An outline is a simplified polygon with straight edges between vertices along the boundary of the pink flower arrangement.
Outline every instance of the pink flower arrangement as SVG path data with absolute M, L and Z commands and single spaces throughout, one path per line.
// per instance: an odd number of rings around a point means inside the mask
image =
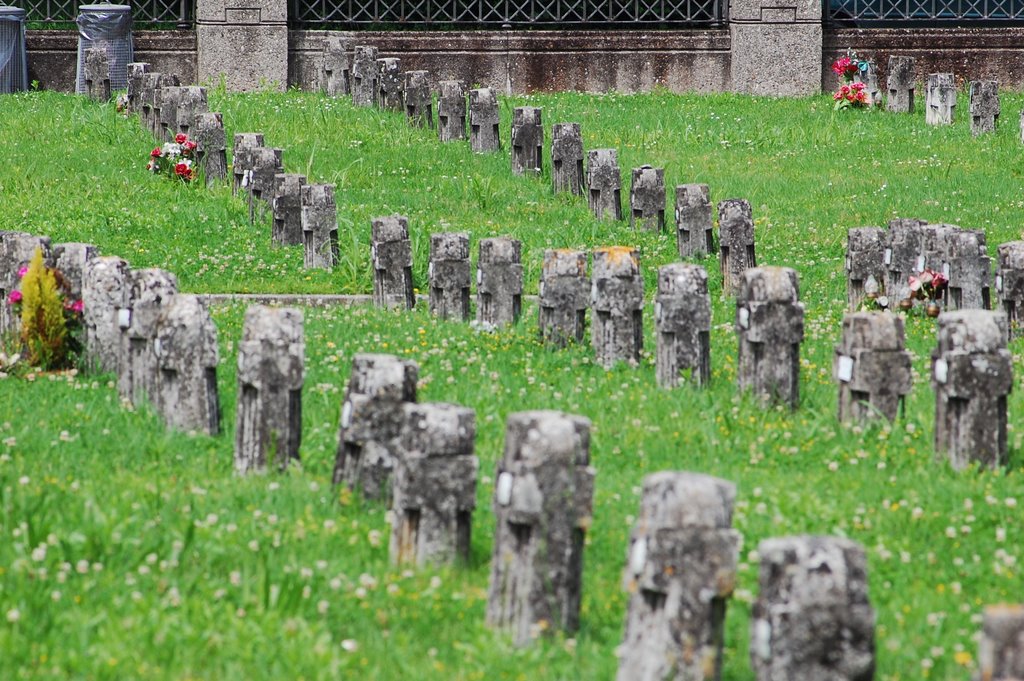
M 856 55 L 852 53 L 833 62 L 832 69 L 835 73 L 846 80 L 854 80 L 859 73 L 860 69 L 860 63 L 856 59 Z
M 948 278 L 939 272 L 927 268 L 916 275 L 909 276 L 909 286 L 911 297 L 920 300 L 938 301 L 948 284 Z
M 22 292 L 18 290 L 14 290 L 9 293 L 8 298 L 8 303 L 12 305 L 20 304 L 22 300 Z
M 858 81 L 848 85 L 844 84 L 833 94 L 833 98 L 836 103 L 836 109 L 842 108 L 851 107 L 859 108 L 868 106 L 869 102 L 864 83 Z

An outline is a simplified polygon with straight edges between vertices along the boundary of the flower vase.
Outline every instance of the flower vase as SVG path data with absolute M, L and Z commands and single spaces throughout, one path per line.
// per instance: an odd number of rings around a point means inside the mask
M 938 303 L 934 301 L 927 302 L 925 309 L 926 315 L 931 318 L 935 318 L 938 317 L 941 311 L 941 308 Z

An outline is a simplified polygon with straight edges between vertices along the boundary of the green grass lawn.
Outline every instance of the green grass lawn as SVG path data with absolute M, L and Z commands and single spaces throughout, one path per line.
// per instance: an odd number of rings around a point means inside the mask
M 922 115 L 833 111 L 828 96 L 795 100 L 657 94 L 639 96 L 562 94 L 502 100 L 504 135 L 515 104 L 543 105 L 545 122 L 580 121 L 586 148 L 618 147 L 628 195 L 628 168 L 645 163 L 666 167 L 666 183 L 707 182 L 714 198 L 747 197 L 755 209 L 759 261 L 797 268 L 807 312 L 800 410 L 766 409 L 736 392 L 732 301 L 722 301 L 716 260 L 709 257 L 714 315 L 711 388 L 660 391 L 654 381 L 652 313 L 646 309 L 646 354 L 640 367 L 597 368 L 587 346 L 552 352 L 536 343 L 536 308 L 529 304 L 519 327 L 493 336 L 429 317 L 425 310 L 308 309 L 302 467 L 286 474 L 237 478 L 232 472 L 235 354 L 244 308 L 217 306 L 225 433 L 213 438 L 167 433 L 152 412 L 124 409 L 108 375 L 0 380 L 0 679 L 604 679 L 613 677 L 627 602 L 620 578 L 643 475 L 667 468 L 723 476 L 739 485 L 735 525 L 744 537 L 737 594 L 729 605 L 724 679 L 753 680 L 747 655 L 750 604 L 757 592 L 756 543 L 767 537 L 806 532 L 846 535 L 868 549 L 871 599 L 877 611 L 878 679 L 970 679 L 981 610 L 987 603 L 1022 600 L 1020 503 L 1024 503 L 1020 389 L 1010 397 L 1011 465 L 1006 470 L 954 472 L 932 457 L 933 396 L 928 385 L 928 354 L 934 345 L 934 322 L 914 316 L 906 322 L 916 381 L 903 418 L 891 426 L 846 429 L 836 424 L 831 362 L 845 303 L 844 242 L 847 227 L 883 224 L 895 215 L 986 229 L 989 246 L 1020 237 L 1024 214 L 1020 191 L 1019 94 L 1003 97 L 1004 124 L 996 135 L 973 140 L 965 120 L 948 129 L 925 128 Z M 397 211 L 410 216 L 417 286 L 425 286 L 429 232 L 467 230 L 475 240 L 505 233 L 522 239 L 528 287 L 535 292 L 543 248 L 638 245 L 650 300 L 656 266 L 675 260 L 674 236 L 632 233 L 627 223 L 596 223 L 581 199 L 551 196 L 549 181 L 510 176 L 508 153 L 475 157 L 464 144 L 440 145 L 432 132 L 410 129 L 401 118 L 304 93 L 211 96 L 230 131 L 264 131 L 268 144 L 285 147 L 285 169 L 337 184 L 342 264 L 331 273 L 305 273 L 299 248 L 271 249 L 269 225 L 249 226 L 244 204 L 228 190 L 176 185 L 145 173 L 151 141 L 135 121 L 79 98 L 35 92 L 0 98 L 0 226 L 95 244 L 140 266 L 166 266 L 191 292 L 370 292 L 369 220 Z M 469 567 L 412 571 L 388 565 L 386 510 L 330 488 L 339 412 L 352 354 L 364 351 L 396 353 L 420 363 L 420 400 L 456 402 L 476 409 L 481 474 Z M 592 460 L 597 470 L 593 525 L 587 539 L 581 631 L 521 649 L 482 626 L 493 532 L 493 477 L 509 412 L 547 407 L 585 415 L 593 420 Z M 1021 376 L 1021 341 L 1014 342 L 1015 370 Z

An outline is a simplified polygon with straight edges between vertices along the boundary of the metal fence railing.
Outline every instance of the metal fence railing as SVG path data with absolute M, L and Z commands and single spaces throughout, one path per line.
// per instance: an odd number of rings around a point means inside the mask
M 123 3 L 131 6 L 132 21 L 136 29 L 159 28 L 192 28 L 194 21 L 196 0 L 143 0 Z M 78 6 L 93 4 L 96 0 L 86 0 L 82 2 L 75 0 L 14 0 L 13 5 L 23 8 L 27 11 L 27 21 L 30 28 L 50 28 L 71 29 L 75 28 L 75 21 L 79 13 Z
M 1000 23 L 1024 22 L 1024 0 L 825 0 L 825 18 L 830 23 L 841 25 L 898 25 L 905 26 Z

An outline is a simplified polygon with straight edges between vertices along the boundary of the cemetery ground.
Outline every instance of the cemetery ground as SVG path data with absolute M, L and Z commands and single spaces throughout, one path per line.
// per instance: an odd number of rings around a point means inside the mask
M 222 111 L 227 132 L 262 131 L 269 146 L 284 147 L 284 169 L 337 185 L 341 263 L 331 272 L 303 270 L 301 247 L 271 249 L 269 222 L 249 225 L 246 207 L 228 188 L 167 182 L 144 171 L 152 140 L 135 121 L 80 98 L 40 92 L 0 98 L 0 227 L 95 244 L 137 267 L 159 266 L 177 274 L 183 292 L 369 293 L 369 219 L 397 212 L 409 217 L 416 285 L 425 289 L 429 232 L 468 231 L 473 241 L 502 234 L 522 239 L 527 292 L 535 293 L 544 248 L 637 245 L 646 282 L 645 358 L 639 367 L 599 368 L 586 345 L 553 352 L 537 343 L 536 304 L 528 303 L 519 326 L 492 335 L 430 317 L 423 302 L 412 312 L 307 307 L 302 465 L 282 474 L 238 478 L 232 468 L 236 353 L 244 305 L 214 306 L 221 356 L 217 374 L 226 433 L 213 438 L 172 433 L 151 412 L 122 407 L 111 375 L 36 374 L 0 379 L 0 678 L 327 679 L 612 679 L 627 605 L 620 581 L 643 476 L 662 469 L 703 472 L 733 481 L 739 487 L 734 525 L 744 537 L 737 590 L 728 607 L 723 679 L 753 679 L 748 653 L 750 606 L 757 589 L 757 542 L 768 537 L 804 533 L 847 535 L 867 548 L 871 601 L 877 611 L 878 680 L 971 678 L 983 605 L 1021 600 L 1022 480 L 1021 383 L 1010 397 L 1010 465 L 1003 470 L 955 472 L 932 455 L 933 394 L 927 380 L 936 322 L 918 315 L 907 318 L 907 346 L 914 354 L 914 386 L 904 416 L 891 425 L 840 427 L 831 364 L 845 306 L 845 230 L 907 216 L 986 230 L 989 247 L 1022 237 L 1021 146 L 1016 117 L 1024 96 L 1004 94 L 1002 123 L 996 134 L 972 139 L 965 120 L 951 127 L 925 127 L 922 113 L 834 112 L 829 97 L 785 100 L 731 96 L 561 94 L 502 100 L 502 153 L 477 156 L 464 144 L 441 145 L 434 131 L 410 128 L 402 117 L 307 93 L 236 95 L 212 92 L 210 109 Z M 583 199 L 551 195 L 550 179 L 511 176 L 506 142 L 513 105 L 542 105 L 546 124 L 578 120 L 586 148 L 618 147 L 622 172 L 645 163 L 666 168 L 666 185 L 707 182 L 713 199 L 746 198 L 753 205 L 759 263 L 796 268 L 807 313 L 799 410 L 768 408 L 736 391 L 734 301 L 722 298 L 716 258 L 705 259 L 713 305 L 711 386 L 662 390 L 655 385 L 651 305 L 656 268 L 676 259 L 675 237 L 593 220 Z M 452 402 L 476 409 L 481 466 L 470 563 L 453 569 L 412 569 L 388 565 L 386 509 L 331 485 L 339 412 L 353 354 L 386 351 L 420 365 L 419 400 Z M 507 414 L 527 409 L 555 409 L 587 416 L 594 424 L 591 459 L 597 471 L 593 523 L 586 538 L 581 629 L 519 649 L 483 625 L 493 534 L 494 466 L 501 453 Z M 1024 376 L 1019 339 L 1011 343 L 1017 377 Z

